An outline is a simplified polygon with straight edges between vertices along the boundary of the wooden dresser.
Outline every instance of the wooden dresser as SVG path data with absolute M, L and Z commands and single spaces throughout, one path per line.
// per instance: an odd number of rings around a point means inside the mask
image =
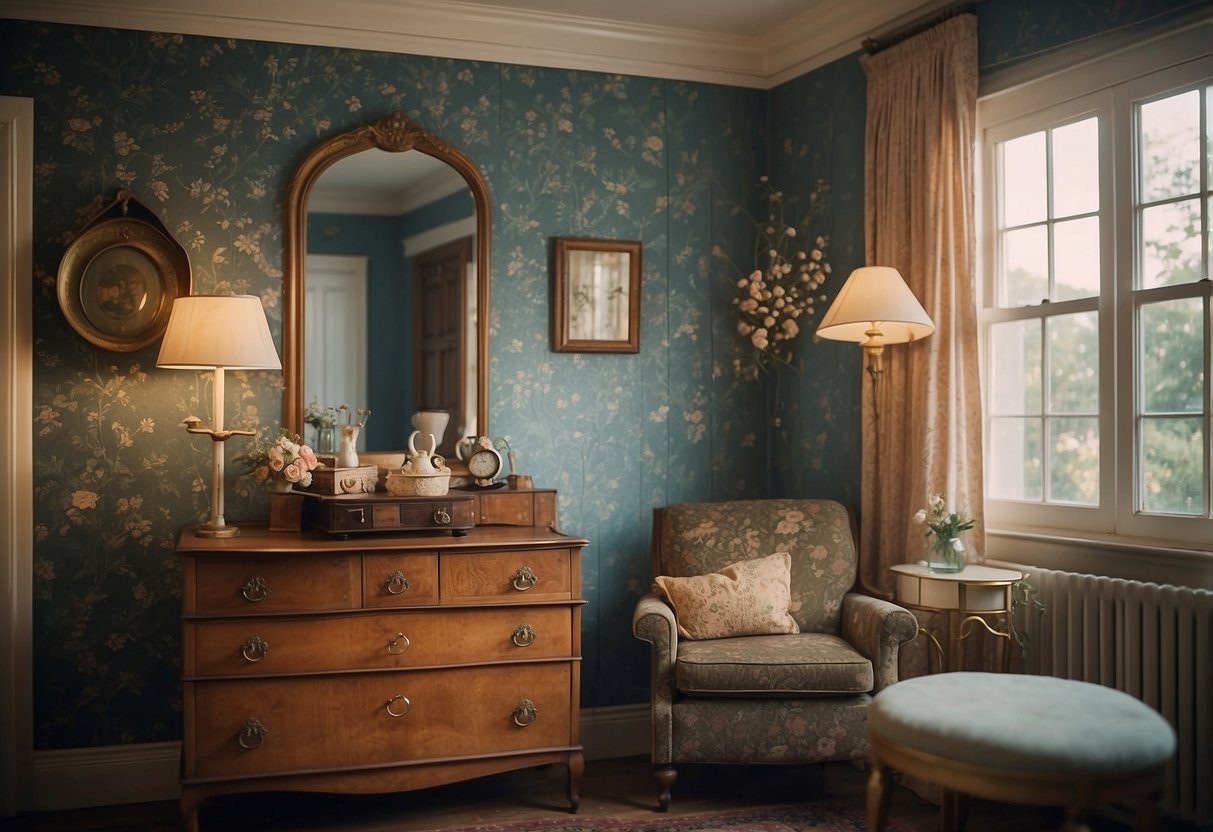
M 257 791 L 385 792 L 417 789 L 540 764 L 560 763 L 568 767 L 568 799 L 576 812 L 584 763 L 579 737 L 580 632 L 581 616 L 580 557 L 587 540 L 555 531 L 555 491 L 541 490 L 480 492 L 475 498 L 476 527 L 462 537 L 445 532 L 398 533 L 337 540 L 318 532 L 270 532 L 263 526 L 241 524 L 241 535 L 228 539 L 199 538 L 186 528 L 176 549 L 184 564 L 182 817 L 187 830 L 197 830 L 199 804 L 217 794 Z

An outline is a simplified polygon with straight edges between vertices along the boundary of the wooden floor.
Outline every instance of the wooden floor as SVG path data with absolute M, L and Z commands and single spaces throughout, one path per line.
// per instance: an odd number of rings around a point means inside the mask
M 279 793 L 226 796 L 204 805 L 200 817 L 203 832 L 287 832 L 422 832 L 483 823 L 558 817 L 567 813 L 565 768 L 547 767 L 499 775 L 419 792 L 366 796 Z M 670 811 L 675 815 L 758 804 L 809 801 L 845 801 L 862 807 L 866 775 L 850 763 L 800 766 L 705 766 L 681 768 Z M 656 815 L 656 790 L 647 758 L 631 758 L 589 762 L 582 785 L 580 814 L 624 819 Z M 134 830 L 156 832 L 181 829 L 175 801 L 27 815 L 0 824 L 4 832 L 94 832 L 98 830 Z M 1033 832 L 1060 828 L 1062 817 L 1056 810 L 1018 807 L 975 801 L 970 810 L 968 828 L 972 832 Z M 938 808 L 900 786 L 893 795 L 891 816 L 917 831 L 939 830 Z M 1112 820 L 1096 818 L 1093 832 L 1123 832 L 1128 828 Z

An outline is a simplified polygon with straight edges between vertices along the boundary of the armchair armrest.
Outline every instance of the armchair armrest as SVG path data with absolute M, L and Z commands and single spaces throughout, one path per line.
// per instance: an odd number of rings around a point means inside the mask
M 915 638 L 919 630 L 917 619 L 907 610 L 889 601 L 857 593 L 847 593 L 844 597 L 842 612 L 842 637 L 872 662 L 874 674 L 874 693 L 898 681 L 898 653 L 900 644 Z
M 678 633 L 673 611 L 660 595 L 651 592 L 638 600 L 633 617 L 633 633 L 636 638 L 651 643 L 651 711 L 653 737 L 652 758 L 655 764 L 672 762 L 672 702 L 675 688 L 674 671 L 678 645 Z

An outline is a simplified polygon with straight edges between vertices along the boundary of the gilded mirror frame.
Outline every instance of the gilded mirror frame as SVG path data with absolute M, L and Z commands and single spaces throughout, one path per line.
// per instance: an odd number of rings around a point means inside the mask
M 285 205 L 283 295 L 283 406 L 282 425 L 288 430 L 302 434 L 304 409 L 303 370 L 305 337 L 304 326 L 304 273 L 307 251 L 307 205 L 312 188 L 325 170 L 341 159 L 369 149 L 378 149 L 394 153 L 417 150 L 446 163 L 458 171 L 470 188 L 475 208 L 477 289 L 476 371 L 476 408 L 478 432 L 488 436 L 488 362 L 490 275 L 491 206 L 487 185 L 477 165 L 465 154 L 397 112 L 380 120 L 331 137 L 309 152 L 290 178 Z

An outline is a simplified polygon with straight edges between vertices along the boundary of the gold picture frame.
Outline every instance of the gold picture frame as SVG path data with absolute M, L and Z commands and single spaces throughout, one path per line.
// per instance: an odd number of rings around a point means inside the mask
M 553 255 L 552 350 L 558 352 L 638 353 L 639 349 L 640 300 L 642 263 L 642 246 L 641 242 L 580 238 L 555 238 Z
M 123 216 L 107 217 L 105 212 L 90 222 L 68 247 L 60 263 L 57 279 L 57 294 L 60 307 L 73 330 L 97 347 L 117 352 L 129 352 L 149 346 L 163 335 L 174 299 L 190 294 L 190 267 L 185 251 L 156 224 L 127 214 L 133 197 L 124 192 L 111 208 L 120 208 Z

